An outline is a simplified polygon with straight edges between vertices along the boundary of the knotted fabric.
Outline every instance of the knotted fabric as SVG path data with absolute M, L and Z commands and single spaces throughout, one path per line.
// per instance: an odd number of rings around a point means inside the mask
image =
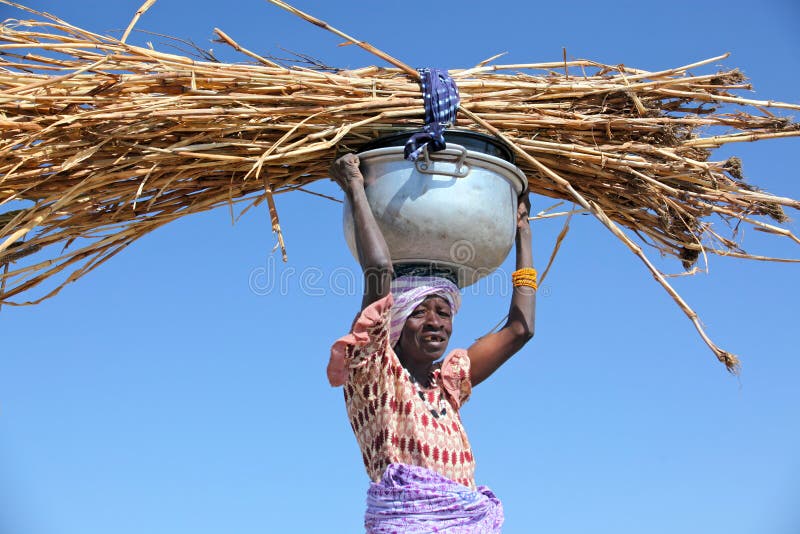
M 404 153 L 405 159 L 415 162 L 427 145 L 429 152 L 445 150 L 446 145 L 443 133 L 445 128 L 455 123 L 460 99 L 456 84 L 444 70 L 432 68 L 419 69 L 421 90 L 423 95 L 425 114 L 425 124 L 423 131 L 412 135 L 405 144 Z
M 393 298 L 393 305 L 391 309 L 391 318 L 389 331 L 390 345 L 394 346 L 399 338 L 406 321 L 416 307 L 431 295 L 442 296 L 450 305 L 453 316 L 457 313 L 461 303 L 461 297 L 458 287 L 450 280 L 434 276 L 399 276 L 392 281 L 390 290 Z
M 367 496 L 367 510 L 365 516 L 366 531 L 370 534 L 394 533 L 415 534 L 438 532 L 474 534 L 483 533 L 487 534 L 500 533 L 504 518 L 502 504 L 492 491 L 483 485 L 474 490 L 454 482 L 434 471 L 422 467 L 394 463 L 387 467 L 380 481 L 371 483 Z

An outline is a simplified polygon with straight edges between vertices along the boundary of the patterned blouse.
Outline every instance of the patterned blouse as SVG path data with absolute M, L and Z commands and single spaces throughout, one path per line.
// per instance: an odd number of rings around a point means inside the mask
M 434 470 L 456 482 L 475 489 L 474 476 L 475 465 L 470 445 L 458 412 L 459 408 L 469 398 L 471 391 L 469 357 L 464 349 L 455 349 L 435 368 L 431 387 L 424 388 L 414 383 L 390 345 L 388 331 L 393 296 L 389 295 L 365 308 L 357 318 L 350 334 L 336 341 L 332 348 L 328 374 L 332 385 L 344 385 L 344 397 L 350 422 L 360 447 L 368 475 L 374 481 L 379 481 L 386 467 L 392 463 L 410 464 Z

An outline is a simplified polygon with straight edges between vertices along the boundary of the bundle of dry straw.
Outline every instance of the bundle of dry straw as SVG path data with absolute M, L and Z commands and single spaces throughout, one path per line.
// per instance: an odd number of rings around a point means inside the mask
M 245 64 L 220 63 L 129 45 L 125 41 L 136 18 L 154 1 L 148 0 L 121 39 L 95 34 L 47 14 L 35 13 L 37 20 L 7 21 L 0 29 L 0 203 L 7 211 L 0 214 L 0 304 L 32 304 L 48 298 L 152 230 L 180 217 L 224 205 L 269 203 L 274 229 L 281 235 L 272 195 L 293 191 L 324 177 L 337 153 L 354 148 L 384 133 L 421 126 L 424 108 L 414 69 L 278 1 L 269 0 L 389 60 L 396 68 L 369 67 L 346 71 L 281 64 L 245 49 L 218 29 L 217 37 L 255 61 Z M 800 208 L 800 202 L 760 191 L 743 181 L 738 160 L 709 161 L 710 149 L 726 143 L 800 135 L 797 124 L 768 112 L 766 108 L 800 109 L 797 105 L 748 100 L 733 93 L 750 87 L 737 70 L 691 74 L 726 57 L 722 56 L 666 71 L 652 72 L 584 60 L 520 65 L 491 65 L 489 60 L 471 69 L 450 71 L 460 90 L 462 101 L 457 127 L 489 132 L 511 145 L 534 193 L 573 202 L 594 215 L 636 254 L 692 321 L 707 344 L 730 370 L 737 365 L 736 357 L 710 342 L 694 313 L 620 226 L 631 229 L 639 241 L 680 259 L 688 270 L 704 252 L 767 259 L 750 255 L 711 225 L 711 215 L 752 224 L 761 229 L 800 241 L 778 223 L 786 221 L 782 207 Z M 59 284 L 38 299 L 18 303 L 11 300 L 61 272 Z

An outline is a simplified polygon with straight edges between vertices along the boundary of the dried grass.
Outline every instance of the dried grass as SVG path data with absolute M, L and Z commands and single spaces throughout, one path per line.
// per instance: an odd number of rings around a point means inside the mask
M 137 18 L 154 2 L 147 0 L 120 40 L 77 28 L 53 16 L 34 12 L 36 20 L 7 21 L 0 29 L 0 206 L 18 206 L 11 201 L 29 201 L 29 207 L 0 214 L 0 304 L 33 304 L 50 297 L 149 232 L 182 216 L 242 202 L 245 210 L 266 200 L 282 247 L 283 242 L 272 197 L 323 178 L 336 155 L 386 133 L 422 125 L 423 109 L 415 72 L 397 60 L 279 1 L 273 2 L 374 52 L 398 68 L 369 67 L 347 71 L 283 64 L 245 49 L 219 29 L 218 38 L 257 63 L 231 64 L 156 51 L 124 43 Z M 736 368 L 737 358 L 710 342 L 694 313 L 623 229 L 631 229 L 640 241 L 680 260 L 688 271 L 704 253 L 783 261 L 750 254 L 740 248 L 731 232 L 724 234 L 713 225 L 714 216 L 800 241 L 784 227 L 784 207 L 800 208 L 800 202 L 763 192 L 744 181 L 739 160 L 709 161 L 710 150 L 724 144 L 800 135 L 799 125 L 766 109 L 798 110 L 800 106 L 735 96 L 750 85 L 736 69 L 694 75 L 727 55 L 656 73 L 585 60 L 517 65 L 489 65 L 489 60 L 471 69 L 450 71 L 461 91 L 462 103 L 457 127 L 493 133 L 512 146 L 533 193 L 577 203 L 628 245 L 692 321 L 706 343 L 729 369 Z M 67 275 L 56 287 L 34 301 L 16 302 L 11 300 L 59 273 Z M 46 258 L 17 266 L 21 258 L 40 251 Z

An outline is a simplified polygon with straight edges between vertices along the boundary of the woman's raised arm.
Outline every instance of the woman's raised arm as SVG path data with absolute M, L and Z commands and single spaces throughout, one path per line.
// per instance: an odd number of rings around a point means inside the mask
M 340 186 L 347 196 L 352 210 L 356 245 L 359 260 L 364 276 L 364 293 L 362 301 L 362 309 L 389 294 L 393 271 L 392 263 L 387 244 L 368 204 L 364 188 L 364 180 L 359 168 L 359 158 L 354 154 L 346 154 L 335 161 L 331 168 L 331 176 Z
M 535 304 L 535 289 L 528 286 L 514 287 L 507 322 L 501 330 L 483 337 L 476 341 L 468 350 L 471 366 L 471 383 L 476 385 L 486 379 L 514 354 L 521 349 L 534 334 Z M 532 268 L 531 231 L 528 219 L 530 207 L 529 195 L 526 191 L 519 199 L 517 230 L 515 247 L 516 251 L 516 269 Z

